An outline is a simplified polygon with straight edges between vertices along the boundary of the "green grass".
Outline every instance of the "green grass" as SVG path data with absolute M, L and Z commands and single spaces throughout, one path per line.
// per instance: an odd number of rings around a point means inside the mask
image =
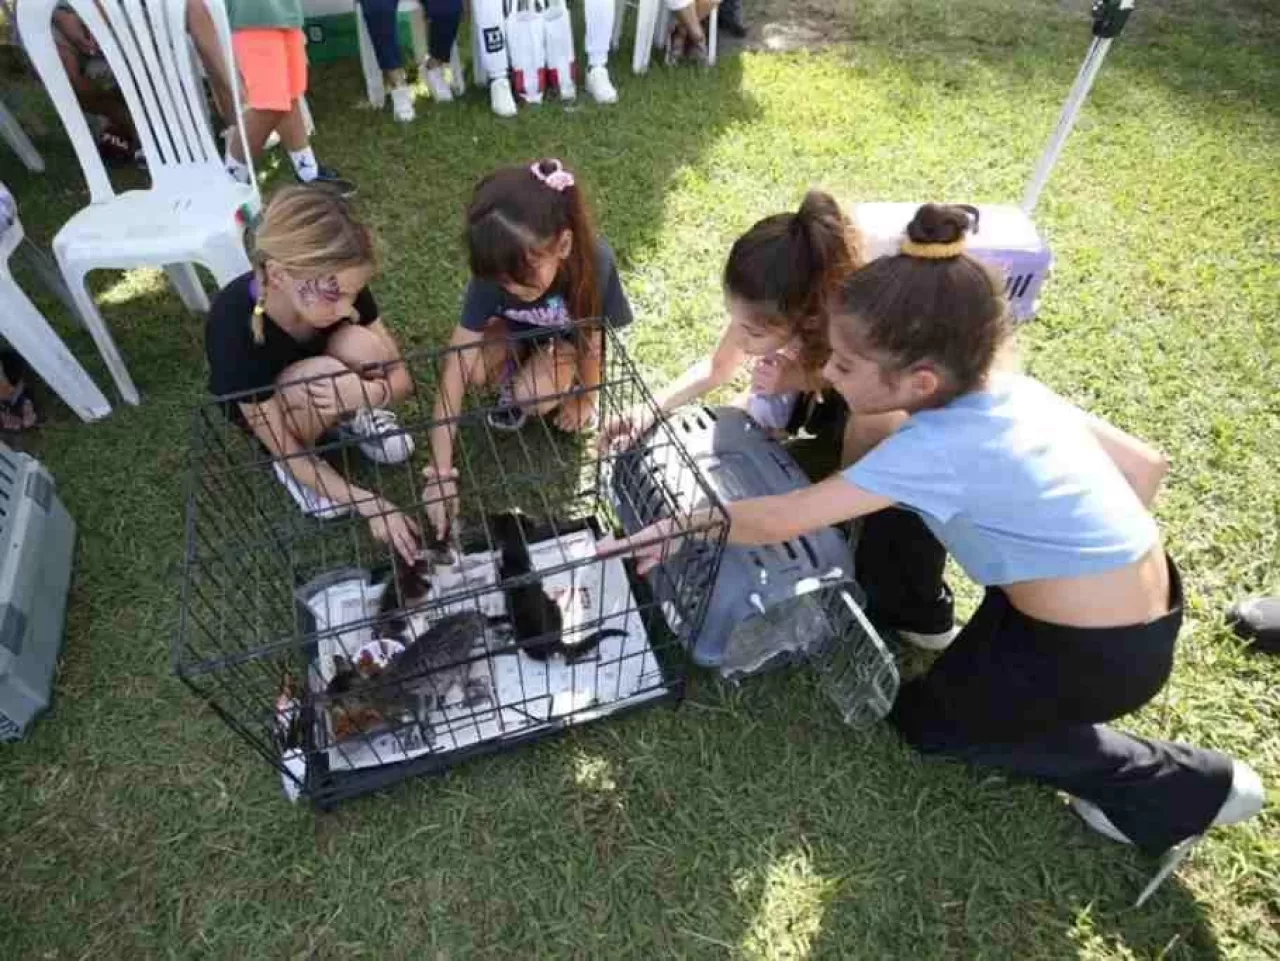
M 1249 826 L 1217 832 L 1143 910 L 1129 907 L 1152 864 L 1081 829 L 1049 792 L 910 754 L 883 728 L 858 736 L 844 729 L 803 671 L 726 688 L 700 675 L 684 707 L 650 711 L 404 785 L 321 817 L 283 802 L 274 775 L 169 675 L 168 646 L 176 625 L 188 416 L 205 382 L 200 326 L 150 272 L 103 278 L 104 311 L 145 399 L 86 426 L 48 397 L 49 426 L 25 443 L 53 469 L 81 533 L 55 706 L 26 740 L 0 752 L 0 958 L 498 958 L 1256 958 L 1280 955 L 1280 823 L 1274 804 Z M 466 273 L 457 234 L 470 184 L 493 165 L 545 153 L 564 156 L 585 179 L 640 319 L 628 336 L 634 355 L 656 383 L 711 343 L 721 318 L 717 274 L 731 240 L 758 216 L 792 206 L 811 184 L 851 198 L 1016 201 L 1088 42 L 1083 0 L 865 0 L 842 7 L 849 44 L 810 54 L 729 56 L 706 78 L 656 69 L 646 78 L 620 77 L 622 103 L 613 109 L 545 107 L 499 124 L 476 95 L 448 110 L 427 105 L 410 128 L 356 107 L 362 90 L 354 64 L 318 69 L 312 89 L 320 156 L 361 182 L 361 205 L 385 242 L 385 270 L 375 287 L 389 321 L 411 345 L 437 344 L 452 325 Z M 1040 317 L 1021 338 L 1029 368 L 1048 383 L 1168 450 L 1175 464 L 1158 516 L 1187 577 L 1189 617 L 1168 692 L 1130 722 L 1132 730 L 1214 746 L 1249 759 L 1273 786 L 1280 784 L 1280 666 L 1244 650 L 1223 627 L 1222 610 L 1239 595 L 1280 588 L 1280 405 L 1276 294 L 1280 287 L 1280 18 L 1264 0 L 1144 3 L 1113 51 L 1036 215 L 1058 258 Z M 51 164 L 44 177 L 29 176 L 1 149 L 0 176 L 16 192 L 29 233 L 42 243 L 85 200 L 78 169 L 39 100 L 21 87 L 12 98 Z M 86 335 L 42 299 L 102 386 L 109 383 Z

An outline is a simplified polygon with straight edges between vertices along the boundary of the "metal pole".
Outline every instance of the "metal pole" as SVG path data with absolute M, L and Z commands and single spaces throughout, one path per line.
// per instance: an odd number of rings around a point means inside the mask
M 1112 41 L 1120 33 L 1134 6 L 1134 0 L 1096 0 L 1093 9 L 1093 40 L 1060 115 L 1056 128 L 1029 181 L 1021 205 L 1023 212 L 1030 216 L 1053 169 L 1063 146 L 1073 127 L 1080 109 L 1089 92 Z

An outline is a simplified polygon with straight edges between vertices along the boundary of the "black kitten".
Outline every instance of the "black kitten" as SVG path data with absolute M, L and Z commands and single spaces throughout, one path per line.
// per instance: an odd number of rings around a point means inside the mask
M 431 579 L 437 567 L 451 565 L 457 562 L 456 552 L 443 540 L 430 539 L 420 549 L 413 564 L 406 563 L 396 551 L 392 553 L 393 576 L 384 588 L 377 613 L 377 629 L 382 636 L 408 643 L 408 613 L 424 604 L 432 588 Z
M 593 652 L 606 637 L 626 636 L 627 631 L 616 629 L 599 630 L 571 646 L 563 642 L 563 617 L 559 606 L 544 590 L 540 578 L 503 589 L 508 618 L 518 649 L 536 660 L 545 661 L 552 656 L 560 655 L 570 664 Z M 524 516 L 515 510 L 489 516 L 489 523 L 500 552 L 498 575 L 501 582 L 506 583 L 535 573 L 526 540 L 528 525 Z

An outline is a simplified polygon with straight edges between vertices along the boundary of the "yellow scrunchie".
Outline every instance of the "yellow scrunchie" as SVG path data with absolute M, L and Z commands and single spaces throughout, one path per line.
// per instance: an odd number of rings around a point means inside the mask
M 900 251 L 904 254 L 914 257 L 926 259 L 946 259 L 956 257 L 964 253 L 966 246 L 965 238 L 961 238 L 949 243 L 919 243 L 905 238 L 900 245 Z

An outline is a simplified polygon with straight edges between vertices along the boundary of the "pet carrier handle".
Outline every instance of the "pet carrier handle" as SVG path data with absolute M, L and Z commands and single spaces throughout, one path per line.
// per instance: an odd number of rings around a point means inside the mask
M 1112 40 L 1119 34 L 1132 11 L 1136 0 L 1095 0 L 1092 10 L 1093 22 L 1093 40 L 1062 110 L 1056 128 L 1029 181 L 1021 205 L 1022 212 L 1030 216 L 1059 156 L 1062 148 L 1074 125 L 1078 113 L 1094 81 Z

